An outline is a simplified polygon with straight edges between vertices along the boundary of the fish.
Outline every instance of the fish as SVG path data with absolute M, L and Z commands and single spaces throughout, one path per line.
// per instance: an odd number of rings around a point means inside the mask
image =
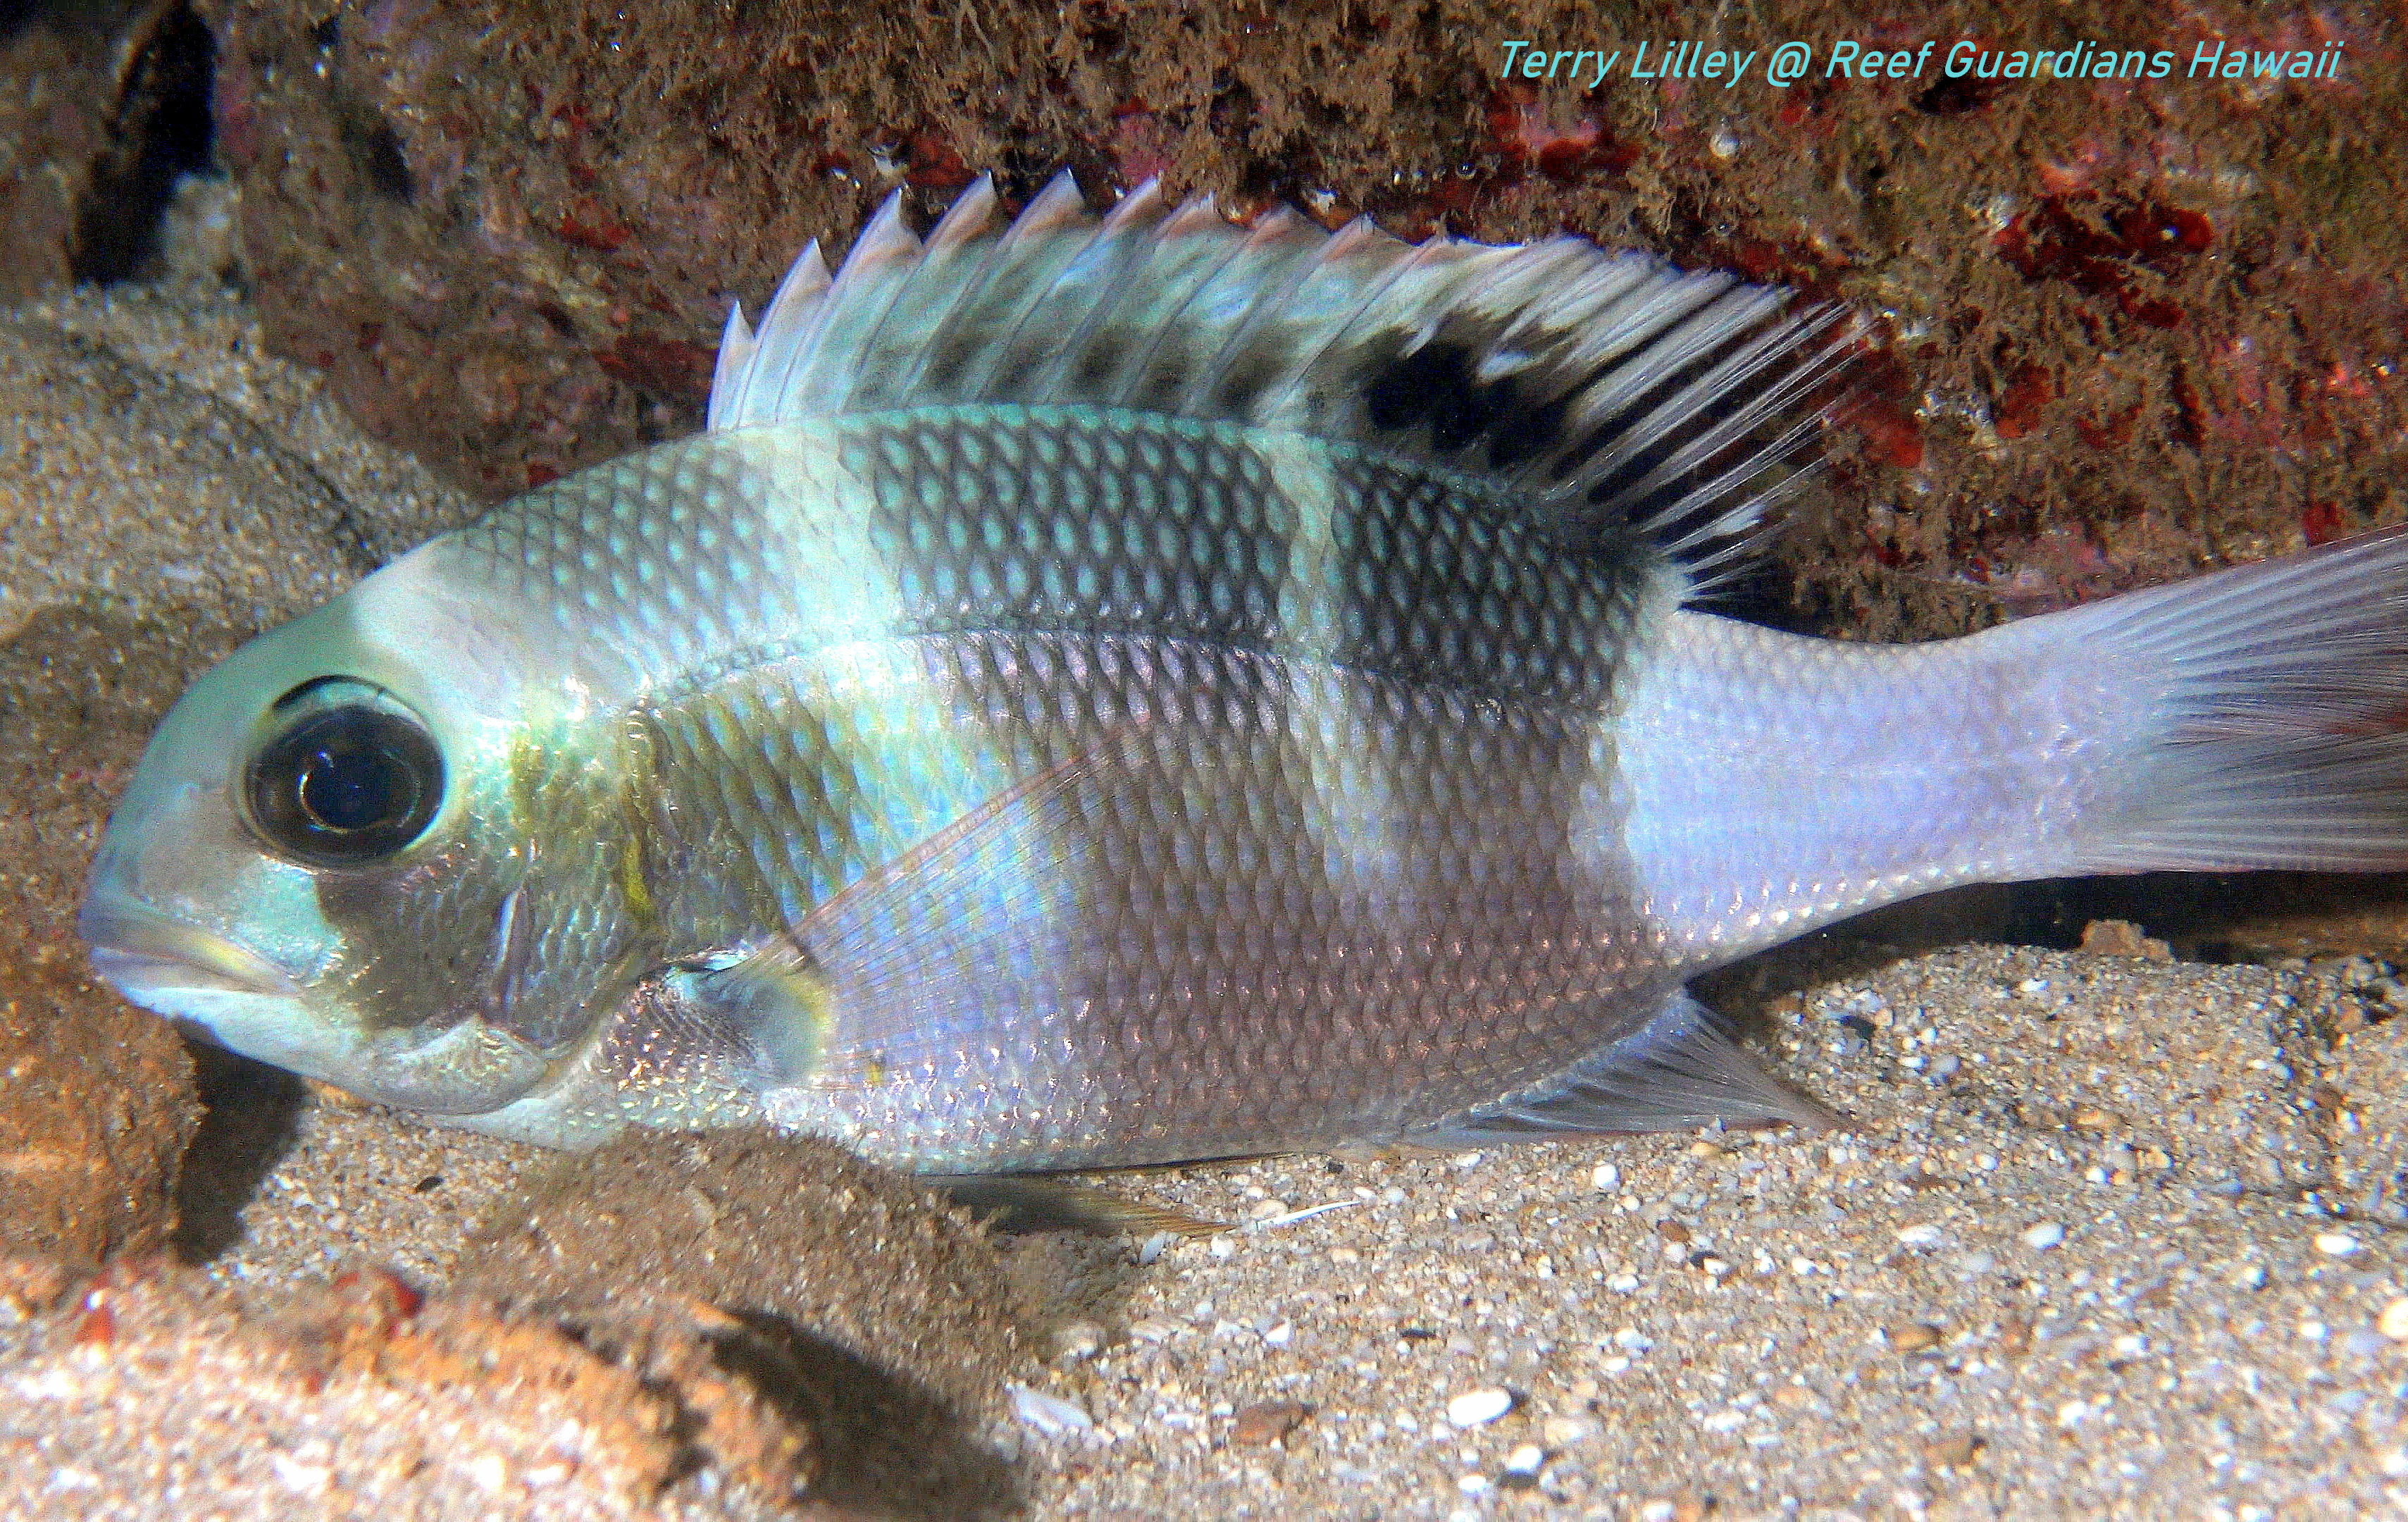
M 1065 173 L 1013 216 L 982 178 L 922 237 L 889 198 L 834 272 L 809 248 L 753 325 L 731 308 L 702 431 L 552 481 L 404 555 L 202 676 L 159 725 L 96 849 L 79 924 L 95 971 L 127 998 L 231 1049 L 444 1124 L 559 1147 L 592 1147 L 631 1127 L 781 1127 L 929 1175 L 1005 1175 L 1368 1147 L 1434 1147 L 1716 1126 L 1828 1126 L 1835 1113 L 1773 1071 L 1687 989 L 1698 975 L 1867 909 L 1955 885 L 2117 871 L 2408 867 L 2408 537 L 2394 529 L 1916 646 L 1815 639 L 1728 617 L 1719 601 L 1815 472 L 1863 340 L 1843 310 L 1565 235 L 1521 246 L 1396 239 L 1361 219 L 1333 233 L 1284 208 L 1245 222 L 1147 183 L 1097 215 Z

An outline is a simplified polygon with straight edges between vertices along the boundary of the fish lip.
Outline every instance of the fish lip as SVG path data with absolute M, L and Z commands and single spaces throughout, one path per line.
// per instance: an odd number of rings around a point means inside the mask
M 297 998 L 303 990 L 289 975 L 258 954 L 199 926 L 172 918 L 122 895 L 103 892 L 89 897 L 79 916 L 79 928 L 93 969 L 106 981 L 122 990 L 202 988 L 272 998 Z

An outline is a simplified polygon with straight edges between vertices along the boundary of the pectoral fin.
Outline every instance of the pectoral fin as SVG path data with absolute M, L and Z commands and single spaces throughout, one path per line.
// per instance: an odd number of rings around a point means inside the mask
M 1085 810 L 1111 807 L 1114 790 L 1137 785 L 1129 761 L 1144 732 L 1130 725 L 1003 790 L 850 883 L 783 933 L 693 969 L 683 978 L 686 992 L 753 1034 L 756 1047 L 772 1059 L 776 1081 L 832 1087 L 876 1084 L 904 1064 L 961 1050 L 974 1038 L 992 1042 L 1017 1019 L 1049 1009 L 1054 982 L 1084 962 L 1068 939 L 1078 933 L 1080 818 Z

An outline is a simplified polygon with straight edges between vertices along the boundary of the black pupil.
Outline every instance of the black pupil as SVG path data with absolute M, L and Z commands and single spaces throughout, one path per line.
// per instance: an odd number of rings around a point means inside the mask
M 282 854 L 325 867 L 365 864 L 398 852 L 423 833 L 441 807 L 445 773 L 440 754 L 427 731 L 407 715 L 361 702 L 330 708 L 303 716 L 265 742 L 251 762 L 248 786 L 251 821 L 259 834 Z
M 415 789 L 407 771 L 390 755 L 371 751 L 322 749 L 306 763 L 299 779 L 300 804 L 310 818 L 326 829 L 356 832 L 398 819 L 408 811 Z

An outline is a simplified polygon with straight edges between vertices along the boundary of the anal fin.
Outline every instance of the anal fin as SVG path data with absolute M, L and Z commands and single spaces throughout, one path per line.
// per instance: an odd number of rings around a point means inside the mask
M 1638 1029 L 1600 1048 L 1541 1084 L 1464 1113 L 1426 1130 L 1406 1132 L 1395 1140 L 1416 1147 L 1453 1148 L 1559 1137 L 1683 1130 L 1720 1125 L 1742 1128 L 1791 1125 L 1820 1131 L 1845 1124 L 1838 1113 L 1776 1077 L 1741 1045 L 1727 1022 L 1683 991 L 1676 991 L 1661 1012 Z

